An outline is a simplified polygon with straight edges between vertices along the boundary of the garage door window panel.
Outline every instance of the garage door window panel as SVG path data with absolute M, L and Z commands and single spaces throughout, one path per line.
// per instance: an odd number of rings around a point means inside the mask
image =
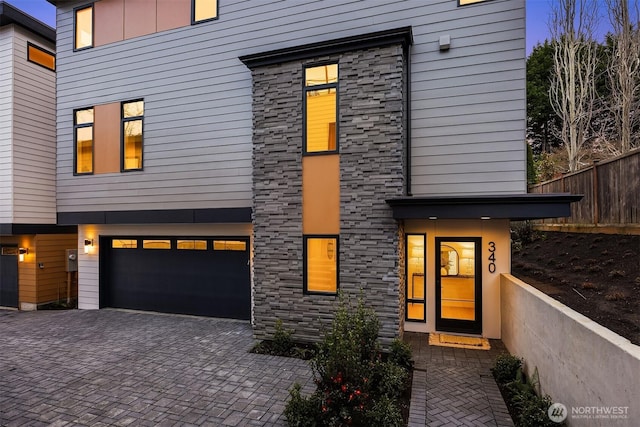
M 224 240 L 215 240 L 213 243 L 213 249 L 219 251 L 246 251 L 247 245 L 247 241 Z
M 182 250 L 207 250 L 207 240 L 177 240 L 177 249 Z
M 171 249 L 171 241 L 169 240 L 143 240 L 143 249 Z
M 138 246 L 138 241 L 133 239 L 113 239 L 112 242 L 112 248 L 121 249 L 136 249 Z

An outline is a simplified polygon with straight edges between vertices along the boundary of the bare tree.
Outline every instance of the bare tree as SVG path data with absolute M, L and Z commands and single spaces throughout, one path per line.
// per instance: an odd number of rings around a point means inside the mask
M 552 107 L 561 120 L 560 136 L 567 152 L 569 172 L 578 170 L 583 153 L 581 149 L 587 138 L 592 115 L 595 96 L 595 75 L 597 60 L 597 44 L 593 37 L 597 22 L 596 5 L 593 0 L 557 0 L 551 3 L 551 12 L 549 27 L 554 42 L 554 65 L 550 95 Z
M 640 89 L 640 80 L 638 76 L 640 69 L 640 18 L 637 0 L 630 0 L 633 4 L 632 11 L 636 15 L 633 23 L 630 14 L 629 0 L 606 0 L 609 18 L 613 31 L 612 42 L 611 62 L 608 69 L 610 82 L 612 91 L 611 96 L 611 110 L 615 118 L 618 136 L 620 143 L 620 150 L 623 154 L 638 145 L 637 137 L 633 133 L 634 126 L 640 119 L 636 111 Z

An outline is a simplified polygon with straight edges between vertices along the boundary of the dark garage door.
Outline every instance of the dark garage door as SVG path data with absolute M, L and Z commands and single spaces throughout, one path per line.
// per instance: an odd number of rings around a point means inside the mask
M 249 244 L 247 239 L 225 238 L 221 239 L 201 238 L 134 238 L 110 237 L 101 239 L 101 306 L 163 312 L 241 319 L 250 319 L 250 293 Z

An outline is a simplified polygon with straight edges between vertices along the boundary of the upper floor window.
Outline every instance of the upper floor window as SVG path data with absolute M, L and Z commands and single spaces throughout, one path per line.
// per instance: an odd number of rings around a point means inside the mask
M 218 17 L 218 4 L 217 0 L 192 0 L 192 23 L 198 23 L 215 19 Z
M 484 2 L 489 1 L 491 0 L 458 0 L 458 5 L 461 6 L 467 5 Z
M 93 47 L 94 40 L 93 39 L 93 5 L 89 5 L 74 9 L 74 49 L 76 50 Z
M 122 148 L 121 167 L 122 171 L 141 170 L 143 167 L 143 130 L 144 100 L 122 102 L 122 113 L 121 117 L 122 123 Z
M 336 119 L 337 111 L 338 64 L 328 64 L 319 66 L 305 67 L 304 72 L 304 153 L 334 153 L 338 152 Z
M 27 60 L 34 63 L 44 67 L 50 70 L 55 71 L 55 55 L 31 43 L 28 43 L 27 56 Z
M 74 144 L 75 148 L 74 155 L 74 174 L 93 174 L 93 153 L 94 149 L 93 136 L 94 112 L 93 107 L 74 111 Z

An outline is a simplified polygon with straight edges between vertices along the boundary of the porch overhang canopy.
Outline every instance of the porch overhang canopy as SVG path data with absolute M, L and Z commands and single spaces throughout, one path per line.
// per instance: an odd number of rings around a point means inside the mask
M 570 204 L 581 200 L 584 195 L 576 195 L 568 193 L 555 193 L 539 194 L 527 193 L 528 194 L 480 196 L 453 196 L 431 197 L 408 197 L 389 199 L 385 201 L 393 209 L 393 217 L 398 220 L 405 219 L 499 219 L 522 220 L 564 217 L 571 216 Z

